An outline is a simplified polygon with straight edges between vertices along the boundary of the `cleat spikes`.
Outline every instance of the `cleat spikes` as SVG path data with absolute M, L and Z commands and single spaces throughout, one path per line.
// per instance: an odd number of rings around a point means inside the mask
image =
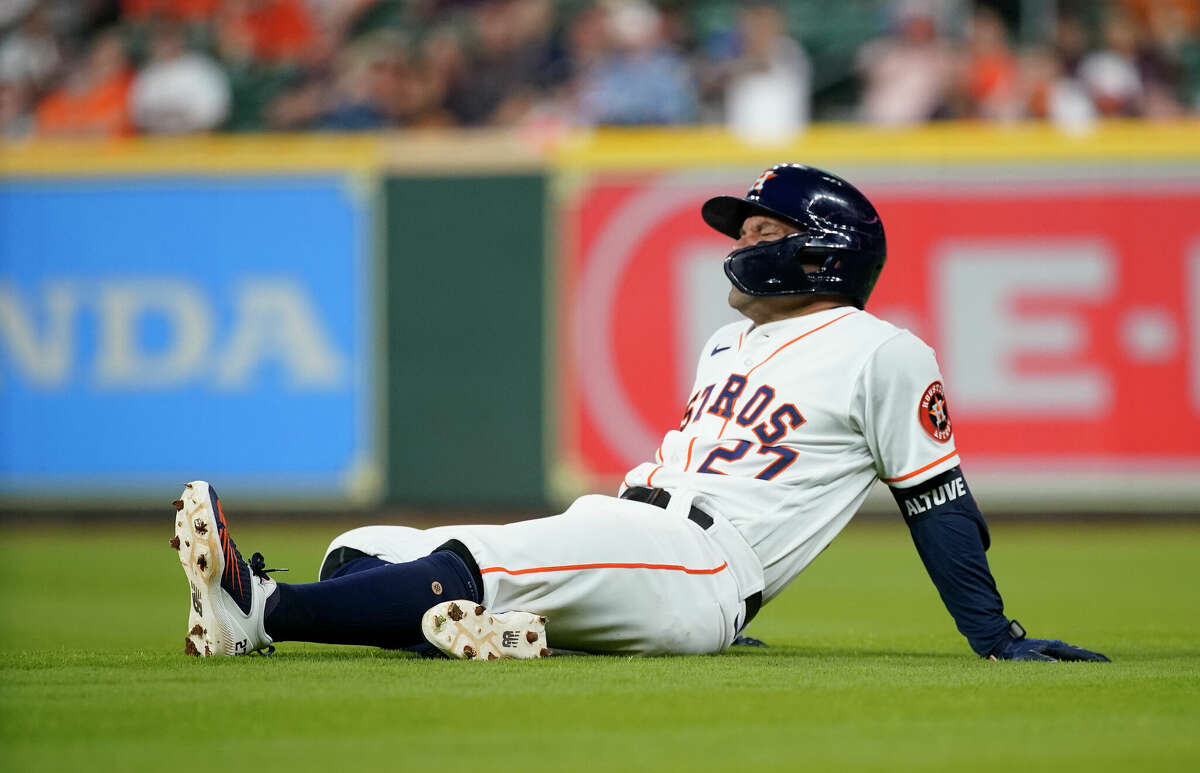
M 247 655 L 262 649 L 271 643 L 262 623 L 267 599 L 275 592 L 276 584 L 269 576 L 254 574 L 239 553 L 235 544 L 226 531 L 220 503 L 214 490 L 204 481 L 190 482 L 174 502 L 175 535 L 170 544 L 176 549 L 191 590 L 188 612 L 188 634 L 184 649 L 188 655 L 204 657 Z
M 184 654 L 189 656 L 200 657 L 200 653 L 195 644 L 190 637 L 185 637 L 185 643 Z
M 463 600 L 442 602 L 427 610 L 422 618 L 421 629 L 426 640 L 451 658 L 470 660 L 527 659 L 542 657 L 547 648 L 544 618 L 525 612 L 517 611 L 490 613 L 481 605 Z
M 543 658 L 551 656 L 551 651 L 546 648 L 542 648 L 539 652 L 538 657 Z

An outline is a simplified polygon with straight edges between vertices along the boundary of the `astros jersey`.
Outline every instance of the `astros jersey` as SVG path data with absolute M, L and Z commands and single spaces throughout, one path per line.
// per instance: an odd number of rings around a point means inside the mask
M 640 465 L 626 475 L 624 486 L 647 486 L 694 494 L 693 504 L 729 519 L 763 564 L 764 599 L 773 598 L 830 543 L 861 505 L 876 478 L 894 487 L 910 487 L 959 465 L 938 367 L 932 350 L 914 335 L 853 307 L 841 307 L 754 327 L 748 320 L 721 327 L 701 351 L 695 383 L 679 425 L 665 435 L 654 461 Z

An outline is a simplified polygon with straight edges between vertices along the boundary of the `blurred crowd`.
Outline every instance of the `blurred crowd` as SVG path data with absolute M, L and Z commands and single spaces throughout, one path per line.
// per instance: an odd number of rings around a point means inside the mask
M 723 123 L 750 137 L 786 136 L 814 118 L 901 125 L 955 118 L 1007 121 L 1045 118 L 1071 128 L 1108 116 L 1165 118 L 1200 113 L 1200 0 L 1019 1 L 917 0 L 782 0 L 778 2 L 598 0 L 0 0 L 0 135 L 9 139 L 36 136 L 92 136 L 219 131 L 370 130 L 398 127 L 565 126 Z

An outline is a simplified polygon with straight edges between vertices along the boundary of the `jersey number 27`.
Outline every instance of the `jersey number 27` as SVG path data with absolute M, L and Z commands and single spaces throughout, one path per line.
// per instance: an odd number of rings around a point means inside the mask
M 714 449 L 696 470 L 701 473 L 725 475 L 728 474 L 712 466 L 718 461 L 736 462 L 743 459 L 755 444 L 748 440 L 739 440 L 731 447 L 719 447 Z M 777 457 L 753 477 L 762 480 L 772 480 L 793 463 L 798 456 L 797 452 L 784 446 L 760 445 L 757 452 L 761 455 L 773 455 Z

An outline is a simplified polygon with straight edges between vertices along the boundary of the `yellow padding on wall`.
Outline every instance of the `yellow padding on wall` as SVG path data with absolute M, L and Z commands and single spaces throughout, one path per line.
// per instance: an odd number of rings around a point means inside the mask
M 748 145 L 718 127 L 579 130 L 556 137 L 513 130 L 404 131 L 381 134 L 343 134 L 219 135 L 175 138 L 155 137 L 110 141 L 40 141 L 0 145 L 0 176 L 108 175 L 174 173 L 347 171 L 440 174 L 502 173 L 509 171 L 663 170 L 695 167 L 768 165 L 783 159 L 801 159 L 816 164 L 998 163 L 1045 160 L 1071 162 L 1200 160 L 1200 120 L 1152 124 L 1134 121 L 1105 122 L 1086 134 L 1067 134 L 1041 122 L 1010 125 L 945 123 L 893 130 L 850 124 L 817 124 L 790 142 L 774 145 Z
M 907 129 L 892 130 L 851 124 L 817 124 L 791 142 L 775 145 L 747 145 L 718 128 L 685 129 L 609 129 L 573 135 L 559 147 L 555 159 L 558 167 L 603 170 L 770 164 L 784 158 L 820 162 L 887 164 L 956 162 L 999 163 L 1018 161 L 1129 161 L 1200 160 L 1200 121 L 1191 120 L 1160 124 L 1129 121 L 1104 123 L 1085 134 L 1072 135 L 1043 123 L 1003 125 L 993 124 L 942 123 Z

